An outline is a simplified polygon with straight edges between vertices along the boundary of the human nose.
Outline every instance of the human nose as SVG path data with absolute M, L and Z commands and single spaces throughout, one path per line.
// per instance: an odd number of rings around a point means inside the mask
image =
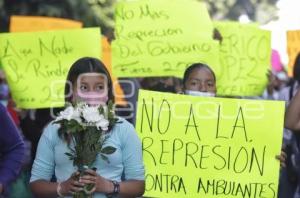
M 202 92 L 207 92 L 208 90 L 208 89 L 207 85 L 203 82 L 199 83 L 199 85 L 198 90 Z

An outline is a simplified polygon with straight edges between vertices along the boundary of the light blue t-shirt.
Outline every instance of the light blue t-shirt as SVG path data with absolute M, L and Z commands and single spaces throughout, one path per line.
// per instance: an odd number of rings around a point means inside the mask
M 117 149 L 113 154 L 107 155 L 109 162 L 103 160 L 100 155 L 98 155 L 94 165 L 97 169 L 97 173 L 103 177 L 110 180 L 121 181 L 121 177 L 124 170 L 125 180 L 144 180 L 144 166 L 142 156 L 142 150 L 141 143 L 133 126 L 123 118 L 119 118 L 119 123 L 116 124 L 111 131 L 109 137 L 106 141 L 105 146 L 109 145 L 114 147 Z M 65 154 L 66 152 L 70 152 L 66 142 L 58 136 L 58 131 L 59 125 L 57 124 L 50 123 L 44 130 L 38 145 L 36 157 L 34 161 L 30 182 L 42 179 L 45 180 L 50 181 L 54 173 L 58 182 L 66 181 L 77 169 Z M 105 194 L 95 193 L 93 198 L 105 198 Z

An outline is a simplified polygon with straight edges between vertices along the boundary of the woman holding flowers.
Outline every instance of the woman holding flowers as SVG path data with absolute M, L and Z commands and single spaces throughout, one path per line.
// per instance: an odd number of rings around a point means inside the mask
M 65 88 L 65 101 L 70 104 L 65 109 L 58 117 L 45 128 L 39 143 L 35 160 L 32 168 L 31 187 L 33 193 L 40 197 L 92 197 L 96 198 L 109 197 L 137 197 L 143 195 L 145 186 L 144 179 L 144 167 L 142 157 L 142 152 L 141 143 L 136 134 L 134 127 L 124 119 L 115 117 L 112 107 L 114 101 L 111 78 L 103 63 L 97 59 L 85 57 L 78 60 L 73 64 L 69 71 Z M 53 174 L 58 182 L 51 182 Z M 121 182 L 121 177 L 124 172 L 125 180 Z

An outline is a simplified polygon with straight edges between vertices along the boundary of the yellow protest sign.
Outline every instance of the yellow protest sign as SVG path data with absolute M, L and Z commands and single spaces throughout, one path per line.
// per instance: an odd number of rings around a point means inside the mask
M 113 83 L 113 87 L 114 91 L 113 91 L 115 98 L 115 100 L 116 104 L 121 105 L 127 105 L 127 101 L 125 100 L 125 96 L 123 91 L 119 83 L 117 78 L 113 75 L 111 65 L 111 47 L 106 37 L 102 37 L 101 41 L 102 49 L 102 60 L 111 75 L 111 76 Z
M 116 5 L 115 16 L 116 21 L 115 32 L 116 39 L 129 40 L 138 40 L 143 41 L 152 39 L 156 39 L 161 37 L 180 36 L 184 37 L 185 35 L 206 37 L 208 39 L 212 38 L 213 25 L 210 19 L 208 12 L 204 3 L 200 3 L 192 0 L 140 0 L 138 1 L 120 2 Z
M 289 58 L 288 67 L 288 76 L 292 77 L 293 75 L 293 70 L 295 61 L 297 56 L 300 51 L 300 30 L 295 30 L 293 31 L 287 31 L 287 50 Z
M 112 61 L 114 73 L 119 77 L 163 76 L 182 76 L 187 65 L 196 62 L 205 62 L 217 67 L 219 63 L 217 58 L 218 54 L 218 44 L 212 40 L 212 34 L 213 27 L 204 3 L 194 1 L 178 0 L 140 0 L 142 1 L 123 2 L 119 2 L 116 7 L 115 15 L 116 19 L 115 31 L 116 39 L 112 44 L 113 62 Z
M 52 30 L 69 29 L 75 29 L 82 28 L 82 22 L 78 21 L 60 18 L 49 17 L 41 16 L 20 16 L 14 15 L 10 17 L 10 21 L 9 28 L 10 32 L 26 32 L 47 31 Z M 0 68 L 2 67 L 0 64 Z
M 217 91 L 219 95 L 240 96 L 258 96 L 262 94 L 267 84 L 267 74 L 269 69 L 271 69 L 271 45 L 270 38 L 271 36 L 269 31 L 259 29 L 254 25 L 249 25 L 230 22 L 218 22 L 214 25 L 220 32 L 223 38 L 220 48 L 220 59 L 221 75 L 217 76 Z
M 142 143 L 143 155 L 146 172 L 145 180 L 146 184 L 145 196 L 150 197 L 178 198 L 187 197 L 213 198 L 218 197 L 226 198 L 245 197 L 264 197 L 273 198 L 277 197 L 277 193 L 279 173 L 279 162 L 274 156 L 280 154 L 281 148 L 284 113 L 284 102 L 255 100 L 243 100 L 224 98 L 208 98 L 147 91 L 140 90 L 139 95 L 136 129 Z
M 64 105 L 64 87 L 67 74 L 69 69 L 73 62 L 82 57 L 86 56 L 99 58 L 100 52 L 100 28 L 87 28 L 85 29 L 67 30 L 40 32 L 18 33 L 4 33 L 0 34 L 0 57 L 1 63 L 6 74 L 13 98 L 19 108 L 34 108 L 57 107 Z
M 43 31 L 52 30 L 67 29 L 81 28 L 83 24 L 82 23 L 82 22 L 66 19 L 50 17 L 38 16 L 11 16 L 10 19 L 10 26 L 9 28 L 10 32 L 28 32 Z
M 219 71 L 219 45 L 217 41 L 209 41 L 205 42 L 197 41 L 174 41 L 165 39 L 164 41 L 150 41 L 146 43 L 144 42 L 131 42 L 115 41 L 112 43 L 113 57 L 113 69 L 117 76 L 122 77 L 160 76 L 175 76 L 182 77 L 187 66 L 197 62 L 205 63 L 211 66 L 215 70 Z

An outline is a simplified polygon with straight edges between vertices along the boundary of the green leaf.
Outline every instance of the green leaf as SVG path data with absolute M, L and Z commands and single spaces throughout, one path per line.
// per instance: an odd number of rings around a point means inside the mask
M 64 154 L 70 157 L 74 157 L 74 155 L 70 153 L 65 152 L 67 153 Z
M 101 149 L 101 153 L 106 154 L 113 154 L 116 150 L 117 149 L 111 146 L 106 146 L 108 147 L 105 147 Z
M 67 152 L 63 153 L 68 156 L 72 156 L 72 154 Z
M 65 156 L 66 154 L 69 158 L 69 160 L 74 160 L 75 159 L 75 155 L 74 155 L 70 153 L 65 153 Z
M 75 151 L 69 144 L 68 147 L 71 151 L 73 153 L 75 153 Z

